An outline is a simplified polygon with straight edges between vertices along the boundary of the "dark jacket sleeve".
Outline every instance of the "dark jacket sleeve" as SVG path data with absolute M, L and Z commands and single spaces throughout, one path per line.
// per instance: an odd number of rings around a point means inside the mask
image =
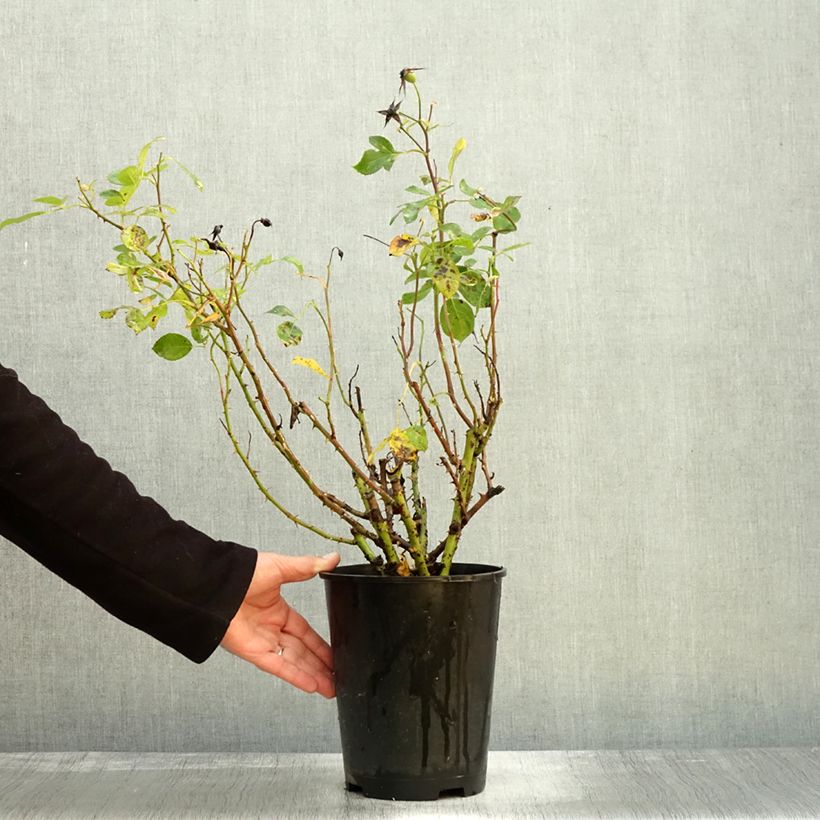
M 171 516 L 157 501 L 139 494 L 129 479 L 100 457 L 38 397 L 21 384 L 16 373 L 0 364 L 0 533 L 116 617 L 158 639 L 199 664 L 214 652 L 244 597 L 256 565 L 257 551 L 236 543 L 216 540 Z

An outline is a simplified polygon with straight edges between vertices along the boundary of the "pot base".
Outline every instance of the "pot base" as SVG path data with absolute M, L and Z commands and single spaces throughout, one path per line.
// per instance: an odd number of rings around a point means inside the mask
M 446 778 L 439 777 L 423 778 L 415 777 L 411 779 L 384 775 L 376 777 L 356 776 L 346 773 L 345 789 L 349 791 L 360 793 L 369 798 L 389 800 L 420 801 L 434 801 L 444 797 L 468 797 L 482 792 L 485 786 L 486 772 Z

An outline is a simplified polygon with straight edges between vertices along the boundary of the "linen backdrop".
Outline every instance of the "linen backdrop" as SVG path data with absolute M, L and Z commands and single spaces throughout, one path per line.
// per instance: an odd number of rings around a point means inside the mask
M 376 113 L 394 99 L 402 66 L 424 66 L 418 78 L 442 125 L 433 135 L 441 169 L 458 137 L 468 140 L 457 175 L 497 196 L 521 195 L 520 252 L 505 264 L 499 353 L 506 399 L 491 452 L 497 480 L 507 488 L 465 532 L 461 558 L 506 565 L 491 746 L 497 749 L 817 744 L 820 735 L 819 614 L 818 189 L 820 16 L 817 2 L 627 2 L 409 3 L 157 2 L 6 2 L 0 18 L 1 219 L 30 210 L 32 196 L 72 194 L 75 175 L 102 180 L 154 136 L 205 181 L 203 193 L 169 173 L 166 198 L 179 208 L 180 235 L 203 235 L 219 222 L 234 243 L 250 220 L 269 215 L 275 228 L 257 236 L 258 253 L 301 258 L 309 271 L 321 272 L 333 244 L 346 251 L 334 274 L 336 331 L 345 375 L 359 363 L 361 384 L 379 438 L 393 426 L 400 380 L 391 340 L 402 283 L 399 265 L 363 233 L 389 239 L 401 226 L 388 220 L 419 172 L 416 156 L 400 157 L 391 173 L 362 178 L 351 169 L 374 134 L 398 138 Z M 153 331 L 138 335 L 97 313 L 129 300 L 124 283 L 104 269 L 118 238 L 88 214 L 77 210 L 11 227 L 0 234 L 0 356 L 104 457 L 178 517 L 218 537 L 293 554 L 326 552 L 326 544 L 287 523 L 258 493 L 221 430 L 215 376 L 205 354 L 170 363 L 152 354 Z M 201 667 L 121 624 L 3 540 L 0 550 L 0 750 L 338 750 L 335 704 L 295 691 L 221 651 Z M 284 262 L 267 268 L 253 294 L 260 324 L 273 343 L 274 318 L 264 310 L 317 296 Z M 306 513 L 315 507 L 256 436 L 258 467 L 284 502 Z M 344 491 L 347 476 L 304 429 L 299 442 L 321 480 Z M 317 581 L 290 590 L 291 601 L 325 632 L 323 586 Z M 304 355 L 322 358 L 318 325 L 307 323 Z M 432 482 L 436 521 L 443 521 L 448 489 Z M 307 396 L 317 391 L 314 373 L 292 373 Z

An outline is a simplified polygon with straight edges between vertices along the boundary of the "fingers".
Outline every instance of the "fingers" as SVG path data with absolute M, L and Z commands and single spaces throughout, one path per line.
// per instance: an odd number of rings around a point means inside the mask
M 292 557 L 278 554 L 276 563 L 280 574 L 281 583 L 287 583 L 307 580 L 315 576 L 318 572 L 333 569 L 339 562 L 340 558 L 339 553 L 333 552 L 322 557 L 308 556 Z
M 333 667 L 331 647 L 309 624 L 303 616 L 291 607 L 285 624 L 282 631 L 294 636 L 300 640 L 330 671 Z
M 327 698 L 332 698 L 335 694 L 335 688 L 333 680 L 329 674 L 313 673 L 286 659 L 287 648 L 285 654 L 279 655 L 274 652 L 266 653 L 259 656 L 254 660 L 255 665 L 263 671 L 273 675 L 308 693 L 318 692 Z
M 332 669 L 332 654 L 329 646 L 310 626 L 306 620 L 292 608 L 287 607 L 287 614 L 277 623 L 260 624 L 257 634 L 263 637 L 269 651 L 254 653 L 253 662 L 261 668 L 283 678 L 304 691 L 316 691 L 328 698 L 335 696 L 335 686 Z M 289 668 L 292 674 L 296 668 L 310 677 L 301 679 L 301 683 L 291 677 L 286 676 L 283 672 Z M 280 648 L 284 648 L 283 654 L 277 654 Z M 261 655 L 263 663 L 258 662 Z M 270 655 L 278 659 L 273 660 Z M 310 681 L 314 683 L 311 688 Z
M 280 645 L 284 652 L 280 656 L 299 668 L 308 673 L 318 680 L 326 679 L 328 681 L 333 681 L 333 674 L 331 668 L 317 655 L 303 644 L 301 640 L 285 633 L 280 636 Z

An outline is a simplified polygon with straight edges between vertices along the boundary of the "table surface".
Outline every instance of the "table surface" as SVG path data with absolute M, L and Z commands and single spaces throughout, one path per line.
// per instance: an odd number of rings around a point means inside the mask
M 7 818 L 211 818 L 226 817 L 325 818 L 367 817 L 640 818 L 820 818 L 820 747 L 696 750 L 490 752 L 486 791 L 471 798 L 449 797 L 425 804 L 371 800 L 345 790 L 339 754 L 127 753 L 74 752 L 0 754 L 0 817 Z

